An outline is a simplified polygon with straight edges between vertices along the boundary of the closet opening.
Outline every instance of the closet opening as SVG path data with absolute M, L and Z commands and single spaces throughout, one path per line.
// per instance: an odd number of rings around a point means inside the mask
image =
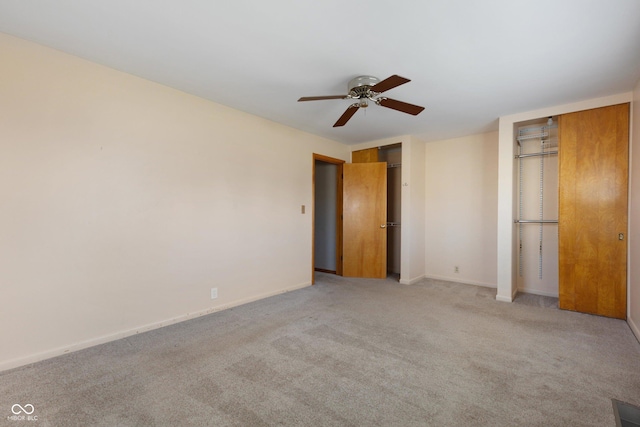
M 401 192 L 402 186 L 401 182 L 402 178 L 402 143 L 379 147 L 379 161 L 387 163 L 387 275 L 399 281 L 400 277 L 401 235 Z
M 558 275 L 558 126 L 557 117 L 546 117 L 515 124 L 515 137 L 515 173 L 517 177 L 515 184 L 515 224 L 517 237 L 516 258 L 517 288 L 519 292 L 557 298 L 559 294 Z

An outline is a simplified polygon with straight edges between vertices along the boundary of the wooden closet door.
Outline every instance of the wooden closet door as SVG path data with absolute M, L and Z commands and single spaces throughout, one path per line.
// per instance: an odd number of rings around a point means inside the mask
M 629 103 L 562 115 L 559 119 L 559 308 L 622 319 L 626 319 L 627 279 L 627 218 L 629 127 Z
M 352 163 L 366 163 L 379 162 L 379 151 L 377 147 L 373 148 L 355 151 L 352 152 Z

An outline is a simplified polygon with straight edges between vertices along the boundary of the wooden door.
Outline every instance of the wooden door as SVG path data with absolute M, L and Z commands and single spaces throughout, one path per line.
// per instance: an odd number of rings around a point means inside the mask
M 375 163 L 358 163 L 344 164 L 343 169 L 343 276 L 351 277 L 386 278 L 387 273 L 386 258 L 387 242 L 386 221 L 386 198 L 387 172 L 386 161 Z
M 629 122 L 629 103 L 562 115 L 559 119 L 559 308 L 623 319 L 626 319 L 627 280 L 627 244 L 626 240 L 627 224 Z
M 379 149 L 376 147 L 373 148 L 355 151 L 352 152 L 352 163 L 364 163 L 379 162 Z

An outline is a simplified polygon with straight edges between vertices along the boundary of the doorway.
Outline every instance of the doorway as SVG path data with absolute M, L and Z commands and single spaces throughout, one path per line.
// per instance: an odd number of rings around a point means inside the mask
M 386 189 L 387 208 L 386 231 L 387 235 L 386 260 L 387 275 L 394 278 L 399 281 L 401 269 L 401 204 L 402 182 L 402 143 L 391 144 L 352 152 L 352 161 L 355 163 L 365 163 L 386 162 L 387 172 L 386 176 L 387 184 Z
M 401 232 L 400 227 L 402 184 L 401 180 L 402 142 L 380 147 L 352 152 L 352 164 L 345 165 L 345 161 L 313 153 L 312 260 L 312 284 L 315 283 L 315 271 L 355 277 L 393 277 L 400 281 Z M 356 173 L 355 163 L 378 163 L 384 165 L 383 175 L 369 171 L 362 175 L 363 171 Z M 361 208 L 365 206 L 384 206 L 383 210 L 373 209 L 355 213 L 356 220 L 346 227 L 347 217 L 351 218 L 356 205 Z M 345 194 L 347 190 L 347 175 L 351 176 L 349 187 L 351 196 L 357 194 L 363 196 L 363 200 L 347 202 Z M 362 180 L 364 187 L 352 194 L 354 185 Z M 369 214 L 374 218 L 371 225 L 367 219 Z M 348 229 L 350 237 L 347 241 L 345 227 Z M 355 252 L 351 250 L 347 252 L 345 245 L 352 249 L 356 246 Z M 380 232 L 384 232 L 383 239 L 378 236 Z M 371 226 L 362 230 L 366 223 Z M 375 188 L 382 191 L 369 191 Z M 350 166 L 350 170 L 345 170 L 346 166 Z M 362 255 L 353 257 L 354 253 Z M 350 211 L 345 210 L 349 205 Z M 381 258 L 375 254 L 382 254 Z
M 313 202 L 312 225 L 313 229 L 312 236 L 312 284 L 315 283 L 315 272 L 318 271 L 342 275 L 342 171 L 345 161 L 313 153 Z

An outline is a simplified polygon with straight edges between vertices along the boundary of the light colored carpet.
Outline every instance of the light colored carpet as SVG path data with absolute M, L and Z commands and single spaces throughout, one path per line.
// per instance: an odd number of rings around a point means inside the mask
M 495 301 L 495 289 L 430 280 L 409 287 L 392 280 L 347 279 L 327 274 L 317 274 L 317 285 L 0 374 L 0 425 L 23 426 L 262 426 L 283 425 L 306 426 L 524 426 L 615 426 L 611 398 L 640 406 L 640 345 L 624 321 L 558 310 L 547 302 L 502 303 Z M 32 403 L 39 421 L 28 423 L 9 420 L 11 405 Z

